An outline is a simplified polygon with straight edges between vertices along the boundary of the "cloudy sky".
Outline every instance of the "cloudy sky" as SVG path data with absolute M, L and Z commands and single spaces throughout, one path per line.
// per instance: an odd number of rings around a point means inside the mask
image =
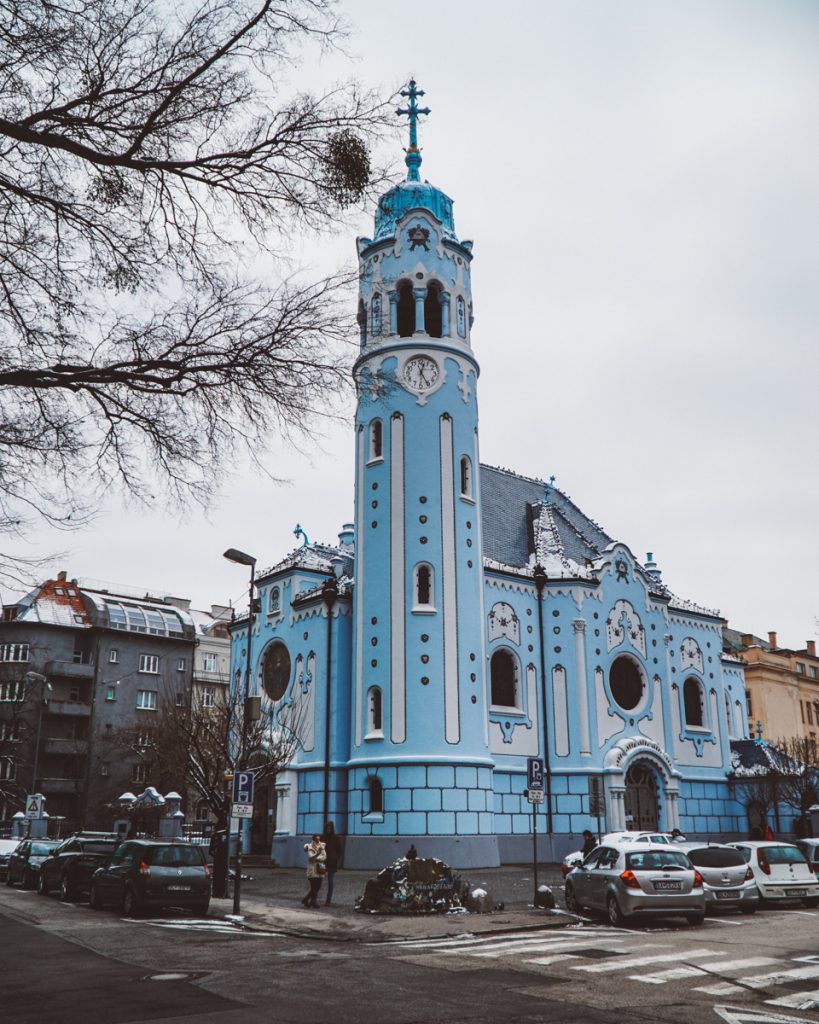
M 455 198 L 456 230 L 475 241 L 473 345 L 480 362 L 481 458 L 532 476 L 551 476 L 590 516 L 640 556 L 653 550 L 668 583 L 678 594 L 717 609 L 742 631 L 778 630 L 781 645 L 800 646 L 817 632 L 819 566 L 816 379 L 819 314 L 819 138 L 815 126 L 819 85 L 819 4 L 801 1 L 516 0 L 503 6 L 479 0 L 418 0 L 402 7 L 373 0 L 344 0 L 354 64 L 336 57 L 304 67 L 299 84 L 314 89 L 351 73 L 386 94 L 414 73 L 433 112 L 421 131 L 425 175 Z M 70 548 L 54 571 L 190 596 L 197 606 L 244 598 L 244 572 L 220 558 L 226 546 L 238 546 L 271 565 L 294 545 L 293 528 L 300 521 L 312 539 L 332 540 L 353 511 L 352 397 L 348 422 L 329 432 L 310 459 L 273 445 L 268 465 L 287 485 L 275 485 L 248 471 L 214 482 L 222 493 L 208 514 L 148 514 L 113 501 L 93 529 L 69 538 L 41 532 L 29 540 L 28 554 Z M 371 218 L 363 213 L 332 242 L 338 262 L 352 258 L 354 235 L 371 233 Z

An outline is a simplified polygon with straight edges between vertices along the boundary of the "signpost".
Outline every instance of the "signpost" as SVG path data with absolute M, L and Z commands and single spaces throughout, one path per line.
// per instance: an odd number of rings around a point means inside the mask
M 527 761 L 527 785 L 526 796 L 532 808 L 533 865 L 534 893 L 533 904 L 536 908 L 538 904 L 538 869 L 537 846 L 537 806 L 544 803 L 544 763 L 541 758 L 529 757 Z
M 25 815 L 27 818 L 38 819 L 43 817 L 43 803 L 44 799 L 42 794 L 38 793 L 36 794 L 31 794 L 26 797 L 26 808 Z
M 232 801 L 234 805 L 234 809 L 233 813 L 237 816 L 242 816 L 235 811 L 235 804 L 252 804 L 254 791 L 254 773 L 249 771 L 234 772 L 232 791 Z

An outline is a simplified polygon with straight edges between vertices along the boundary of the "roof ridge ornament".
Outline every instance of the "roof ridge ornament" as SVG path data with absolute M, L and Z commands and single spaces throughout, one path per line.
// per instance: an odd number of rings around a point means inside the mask
M 421 152 L 417 143 L 417 121 L 418 115 L 430 115 L 429 107 L 419 108 L 417 104 L 417 98 L 425 96 L 425 91 L 416 88 L 416 80 L 410 79 L 409 88 L 401 91 L 400 96 L 408 98 L 409 102 L 406 108 L 396 107 L 396 115 L 401 116 L 407 116 L 409 120 L 409 146 L 405 151 L 405 162 L 408 168 L 407 181 L 420 181 L 419 169 L 422 161 Z

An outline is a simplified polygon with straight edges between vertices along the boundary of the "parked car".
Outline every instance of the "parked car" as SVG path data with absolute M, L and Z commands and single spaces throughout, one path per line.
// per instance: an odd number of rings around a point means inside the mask
M 674 846 L 686 853 L 693 866 L 698 870 L 703 880 L 703 888 L 707 912 L 718 908 L 737 909 L 744 914 L 753 914 L 758 909 L 760 898 L 753 872 L 740 851 L 734 847 L 726 844 L 697 842 L 684 842 Z
M 762 900 L 801 899 L 804 904 L 811 907 L 819 905 L 819 881 L 807 861 L 803 852 L 794 845 L 775 841 L 753 841 L 749 840 L 730 844 L 739 850 L 752 871 Z
M 40 869 L 43 860 L 60 844 L 60 840 L 36 839 L 28 839 L 21 841 L 9 858 L 6 885 L 11 886 L 19 882 L 23 888 L 36 888 Z
M 136 916 L 149 907 L 157 908 L 171 906 L 186 908 L 201 916 L 208 914 L 211 886 L 211 867 L 202 846 L 188 843 L 165 841 L 134 840 L 123 843 L 114 853 L 106 864 L 96 870 L 91 881 L 90 904 L 96 910 L 108 904 L 116 905 L 127 916 Z
M 19 839 L 0 839 L 0 878 L 7 877 L 8 864 L 10 857 L 18 845 L 20 841 Z
M 567 909 L 575 914 L 584 908 L 604 912 L 612 925 L 620 925 L 634 917 L 683 915 L 693 925 L 702 924 L 705 914 L 705 902 L 702 876 L 691 864 L 685 852 L 666 844 L 644 844 L 639 841 L 624 845 L 601 845 L 590 854 L 582 864 L 572 869 L 566 880 L 565 899 Z
M 670 833 L 650 832 L 632 832 L 626 831 L 605 834 L 598 845 L 619 845 L 623 843 L 637 842 L 642 843 L 667 844 L 684 840 L 684 835 L 676 838 Z M 582 862 L 583 858 L 582 851 L 578 850 L 567 855 L 564 859 L 561 868 L 564 879 L 573 867 Z
M 796 845 L 802 852 L 817 877 L 819 877 L 819 838 L 810 838 L 797 841 Z
M 40 894 L 45 895 L 58 888 L 61 900 L 67 901 L 85 897 L 89 894 L 91 877 L 100 864 L 109 858 L 120 842 L 120 838 L 104 833 L 84 833 L 67 838 L 43 860 L 40 866 L 37 889 Z

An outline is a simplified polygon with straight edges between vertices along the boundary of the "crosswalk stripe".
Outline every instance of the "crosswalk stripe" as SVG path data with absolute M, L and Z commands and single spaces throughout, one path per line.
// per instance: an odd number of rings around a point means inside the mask
M 709 974 L 725 975 L 736 971 L 782 963 L 782 961 L 774 958 L 759 957 L 736 960 L 718 961 L 707 965 L 707 968 L 688 965 L 643 975 L 632 975 L 630 979 L 649 984 L 661 984 L 667 981 Z
M 542 966 L 548 966 L 553 964 L 570 960 L 577 960 L 579 957 L 567 953 L 565 954 L 560 954 L 534 958 L 530 959 L 525 959 L 523 962 L 527 964 L 532 964 Z
M 477 957 L 492 957 L 500 955 L 508 955 L 520 952 L 526 952 L 569 950 L 581 948 L 597 948 L 604 947 L 612 943 L 612 939 L 604 940 L 590 938 L 584 940 L 579 938 L 570 940 L 557 939 L 523 942 L 508 944 L 500 943 L 490 946 L 485 946 L 469 953 Z M 458 952 L 457 950 L 446 950 L 447 953 Z M 615 940 L 619 943 L 623 940 Z
M 778 972 L 774 972 L 748 979 L 743 979 L 743 984 L 748 987 L 755 988 L 763 988 L 776 985 L 784 984 L 788 982 L 819 977 L 819 965 L 809 965 L 807 966 Z
M 730 983 L 720 983 L 708 986 L 695 987 L 692 991 L 701 992 L 706 994 L 720 996 L 735 995 L 745 991 L 742 986 Z
M 804 1010 L 811 1009 L 819 1009 L 819 990 L 808 991 L 793 993 L 787 996 L 766 1000 L 768 1004 Z
M 625 970 L 650 964 L 673 961 L 681 959 L 681 954 L 678 950 L 672 953 L 660 954 L 650 956 L 636 957 L 627 956 L 613 961 L 609 960 L 602 963 L 578 966 L 572 969 L 592 973 L 604 973 Z M 696 949 L 691 951 L 686 951 L 684 955 L 686 959 L 702 958 L 708 956 L 719 957 L 719 952 L 712 949 Z M 651 948 L 669 948 L 664 945 L 655 945 Z
M 500 938 L 497 934 L 482 937 L 469 933 L 461 936 L 431 939 L 407 940 L 389 944 L 404 948 L 421 948 L 440 949 L 452 946 L 461 946 L 489 944 L 498 942 Z M 543 931 L 525 931 L 521 932 L 511 932 L 502 936 L 504 941 L 522 941 L 528 939 L 545 938 Z M 373 945 L 383 946 L 383 943 L 373 943 Z

